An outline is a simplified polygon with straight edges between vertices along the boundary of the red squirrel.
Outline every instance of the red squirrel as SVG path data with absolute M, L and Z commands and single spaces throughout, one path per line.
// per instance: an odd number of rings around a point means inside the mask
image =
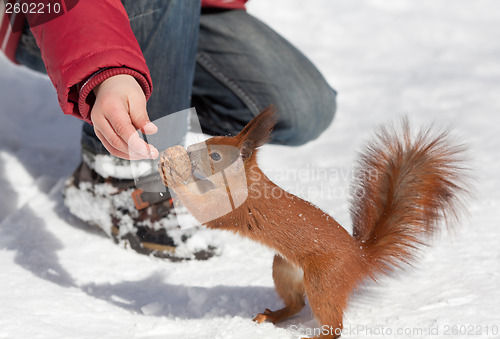
M 161 153 L 159 170 L 166 186 L 171 187 L 192 215 L 209 228 L 228 230 L 261 243 L 277 251 L 273 264 L 273 278 L 277 292 L 286 306 L 278 311 L 265 310 L 253 319 L 259 323 L 266 321 L 279 322 L 298 313 L 304 307 L 306 294 L 314 316 L 322 326 L 332 330 L 315 337 L 323 339 L 339 338 L 343 327 L 343 314 L 352 293 L 363 280 L 369 278 L 375 279 L 380 274 L 387 274 L 413 260 L 420 244 L 425 244 L 438 229 L 443 218 L 449 220 L 462 210 L 462 193 L 466 192 L 463 167 L 463 147 L 450 142 L 447 132 L 437 134 L 427 129 L 412 137 L 408 122 L 403 122 L 401 131 L 382 127 L 375 140 L 366 147 L 358 162 L 354 194 L 351 210 L 353 229 L 352 236 L 330 216 L 312 204 L 285 191 L 271 181 L 260 169 L 257 162 L 258 148 L 268 142 L 277 120 L 275 109 L 268 107 L 253 119 L 238 135 L 231 137 L 213 137 L 204 142 L 189 147 L 187 151 L 178 145 Z

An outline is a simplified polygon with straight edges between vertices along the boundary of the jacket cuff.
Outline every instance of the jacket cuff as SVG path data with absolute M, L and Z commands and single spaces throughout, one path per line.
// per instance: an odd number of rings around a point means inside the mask
M 94 88 L 109 78 L 116 75 L 124 74 L 133 76 L 138 82 L 145 94 L 146 100 L 148 100 L 151 95 L 151 88 L 146 78 L 140 73 L 127 67 L 119 67 L 117 68 L 105 68 L 95 73 L 83 83 L 79 91 L 78 108 L 82 120 L 92 124 L 90 114 L 90 112 L 95 102 L 96 97 L 93 92 Z

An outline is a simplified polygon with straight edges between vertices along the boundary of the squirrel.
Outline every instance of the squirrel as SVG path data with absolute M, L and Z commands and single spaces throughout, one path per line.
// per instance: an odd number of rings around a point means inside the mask
M 228 230 L 256 241 L 275 250 L 272 273 L 276 291 L 284 302 L 284 308 L 274 311 L 267 309 L 253 319 L 259 323 L 266 321 L 276 323 L 295 315 L 304 307 L 306 294 L 313 313 L 318 322 L 331 330 L 316 337 L 320 339 L 339 338 L 343 327 L 343 313 L 353 292 L 366 278 L 375 280 L 381 274 L 389 275 L 393 271 L 413 262 L 420 245 L 427 244 L 432 235 L 439 230 L 442 219 L 449 221 L 463 211 L 463 195 L 468 192 L 464 161 L 464 147 L 451 142 L 448 131 L 437 133 L 430 127 L 413 136 L 407 120 L 403 121 L 401 130 L 382 126 L 376 137 L 360 155 L 356 171 L 351 212 L 353 231 L 352 236 L 329 215 L 310 203 L 281 189 L 262 172 L 257 162 L 258 148 L 268 142 L 277 120 L 275 108 L 268 107 L 250 121 L 238 135 L 230 137 L 217 136 L 189 147 L 175 146 L 164 151 L 160 156 L 159 170 L 165 185 L 173 189 L 180 201 L 198 221 L 209 228 Z

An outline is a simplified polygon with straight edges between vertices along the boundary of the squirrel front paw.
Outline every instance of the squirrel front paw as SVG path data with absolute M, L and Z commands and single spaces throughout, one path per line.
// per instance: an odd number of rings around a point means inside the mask
M 160 158 L 159 171 L 165 185 L 169 187 L 177 186 L 186 183 L 190 177 L 192 172 L 191 167 L 191 163 L 187 151 L 181 146 L 177 145 L 167 149 L 161 153 Z

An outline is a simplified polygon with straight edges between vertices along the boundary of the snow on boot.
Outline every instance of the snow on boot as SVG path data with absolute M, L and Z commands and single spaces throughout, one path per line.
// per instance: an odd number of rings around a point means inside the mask
M 65 204 L 73 215 L 87 223 L 101 229 L 118 244 L 126 248 L 130 247 L 139 253 L 177 261 L 194 259 L 199 260 L 205 260 L 218 253 L 217 246 L 209 243 L 209 237 L 195 236 L 208 231 L 198 226 L 191 227 L 186 229 L 179 226 L 172 200 L 168 192 L 146 192 L 136 187 L 128 161 L 107 155 L 97 155 L 82 149 L 82 161 L 78 167 L 68 179 L 63 192 Z M 144 180 L 161 181 L 159 174 L 149 176 Z

